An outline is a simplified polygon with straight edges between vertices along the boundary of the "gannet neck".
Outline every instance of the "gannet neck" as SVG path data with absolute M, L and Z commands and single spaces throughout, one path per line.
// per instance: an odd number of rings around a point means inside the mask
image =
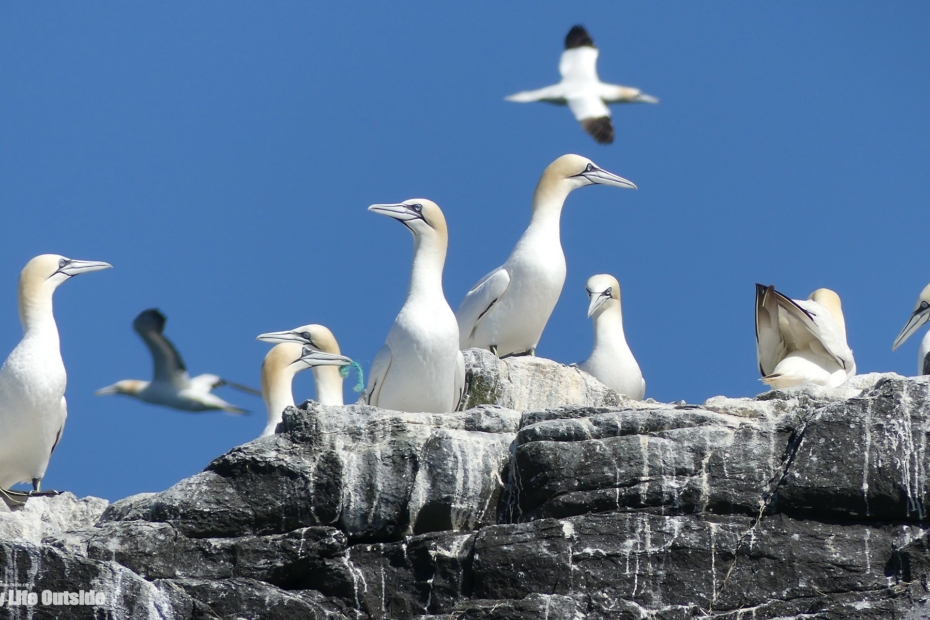
M 442 285 L 442 276 L 446 252 L 446 244 L 437 239 L 423 238 L 416 236 L 413 261 L 407 298 L 438 297 L 444 297 Z
M 594 348 L 596 349 L 600 346 L 609 346 L 620 341 L 625 342 L 625 334 L 623 329 L 621 303 L 619 299 L 611 299 L 595 312 L 593 316 L 594 336 Z
M 320 404 L 330 406 L 341 406 L 344 404 L 343 395 L 343 378 L 340 373 L 340 368 L 336 366 L 313 366 L 312 371 L 315 379 L 317 400 Z
M 840 299 L 837 293 L 829 289 L 823 288 L 814 291 L 809 297 L 810 300 L 815 301 L 825 308 L 828 312 L 836 325 L 843 339 L 846 340 L 846 333 L 845 322 Z
M 578 186 L 553 168 L 556 163 L 552 163 L 543 173 L 535 189 L 532 201 L 532 213 L 530 226 L 548 225 L 558 227 L 562 209 L 569 193 Z
M 301 368 L 292 363 L 301 356 L 302 345 L 294 343 L 281 343 L 272 348 L 266 356 L 263 363 L 261 376 L 262 388 L 262 396 L 266 406 L 268 422 L 262 434 L 264 436 L 273 434 L 276 426 L 281 422 L 284 409 L 295 405 L 292 392 L 292 379 Z
M 29 280 L 21 277 L 19 288 L 18 300 L 20 320 L 23 328 L 24 334 L 28 334 L 40 331 L 56 338 L 58 334 L 53 312 L 53 304 L 52 299 L 55 287 L 43 281 Z

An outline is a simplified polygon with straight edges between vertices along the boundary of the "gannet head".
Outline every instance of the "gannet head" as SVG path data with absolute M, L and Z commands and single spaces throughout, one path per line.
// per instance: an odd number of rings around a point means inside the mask
M 19 281 L 19 308 L 21 321 L 26 324 L 27 309 L 45 305 L 50 308 L 52 294 L 59 285 L 74 276 L 93 271 L 110 268 L 110 264 L 104 262 L 76 260 L 54 254 L 44 254 L 35 257 L 28 262 L 21 273 Z
M 619 304 L 620 296 L 620 286 L 618 281 L 613 276 L 606 274 L 598 274 L 589 278 L 586 284 L 586 289 L 589 299 L 589 305 L 587 315 L 589 318 L 604 311 L 608 307 L 615 304 Z
M 115 384 L 100 389 L 95 392 L 95 395 L 109 395 L 120 394 L 133 396 L 138 394 L 148 385 L 147 381 L 129 379 L 120 381 Z
M 265 333 L 257 336 L 257 340 L 275 343 L 283 343 L 287 342 L 296 343 L 323 352 L 337 355 L 341 353 L 338 343 L 333 334 L 327 327 L 317 324 L 309 324 L 291 330 Z
M 603 169 L 587 158 L 573 154 L 566 154 L 553 161 L 544 171 L 539 183 L 539 188 L 547 188 L 553 184 L 567 184 L 569 192 L 577 188 L 593 184 L 600 184 L 624 188 L 637 189 L 636 185 L 628 180 Z
M 923 289 L 919 296 L 912 314 L 908 321 L 895 340 L 892 349 L 896 349 L 923 325 L 930 321 L 930 284 Z
M 845 335 L 845 322 L 840 298 L 837 293 L 829 289 L 821 288 L 812 292 L 808 299 L 817 302 L 827 310 L 834 321 L 842 330 Z
M 448 233 L 445 218 L 439 206 L 431 200 L 420 198 L 413 198 L 397 204 L 374 204 L 368 207 L 369 211 L 387 216 L 399 221 L 407 227 L 413 234 L 416 239 L 435 234 L 439 238 L 445 241 L 448 237 Z

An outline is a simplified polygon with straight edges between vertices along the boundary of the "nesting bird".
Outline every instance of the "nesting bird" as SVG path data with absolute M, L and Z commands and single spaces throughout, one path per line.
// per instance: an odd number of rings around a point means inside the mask
M 24 333 L 23 338 L 10 354 L 0 369 L 0 492 L 9 499 L 25 494 L 6 490 L 12 485 L 21 482 L 31 482 L 34 493 L 41 493 L 41 486 L 51 455 L 61 438 L 67 415 L 65 393 L 67 377 L 60 351 L 59 335 L 53 312 L 53 294 L 59 285 L 79 274 L 111 268 L 106 262 L 74 260 L 51 253 L 32 258 L 21 272 L 18 293 L 19 314 Z
M 919 296 L 912 315 L 893 343 L 892 351 L 896 349 L 923 325 L 930 321 L 930 284 L 923 289 Z M 921 342 L 918 353 L 918 375 L 930 375 L 930 330 L 927 331 Z
M 284 409 L 295 405 L 292 392 L 292 382 L 295 375 L 306 368 L 312 368 L 316 387 L 317 401 L 324 405 L 343 405 L 343 378 L 338 368 L 353 363 L 351 359 L 341 355 L 338 343 L 330 330 L 322 325 L 310 324 L 291 330 L 261 334 L 256 339 L 267 342 L 278 343 L 267 353 L 262 366 L 262 394 L 267 410 L 268 422 L 261 436 L 274 435 L 275 428 L 281 420 Z
M 579 368 L 598 379 L 602 383 L 620 393 L 640 401 L 645 395 L 645 382 L 640 368 L 625 339 L 622 317 L 620 287 L 619 283 L 612 275 L 601 274 L 590 277 L 586 284 L 586 291 L 589 298 L 588 317 L 593 318 L 594 332 L 594 343 L 592 351 L 588 359 L 579 364 Z
M 777 292 L 773 286 L 756 285 L 756 310 L 755 314 L 757 355 L 762 381 L 773 388 L 784 388 L 808 383 L 836 388 L 857 373 L 852 351 L 847 344 L 845 324 L 840 298 L 834 291 L 823 288 L 814 291 L 807 300 L 792 300 Z
M 566 263 L 560 240 L 560 219 L 563 205 L 569 193 L 580 187 L 597 184 L 636 189 L 632 182 L 600 168 L 587 158 L 570 154 L 559 157 L 546 168 L 539 181 L 533 197 L 531 222 L 503 265 L 485 276 L 467 293 L 456 312 L 462 349 L 474 347 L 488 349 L 499 356 L 522 354 L 534 355 L 538 342 L 561 293 L 566 274 Z
M 242 414 L 246 411 L 227 402 L 210 392 L 215 388 L 226 385 L 253 395 L 262 395 L 258 391 L 240 384 L 225 380 L 214 374 L 206 374 L 190 377 L 183 361 L 174 344 L 163 335 L 167 317 L 156 309 L 149 309 L 140 313 L 133 321 L 133 328 L 149 349 L 153 359 L 153 377 L 151 381 L 128 379 L 95 391 L 96 395 L 126 395 L 148 403 L 190 412 L 220 410 L 235 414 Z
M 368 210 L 400 221 L 414 236 L 414 248 L 412 271 L 406 300 L 389 331 L 385 344 L 375 357 L 369 372 L 366 399 L 368 404 L 397 411 L 439 413 L 454 411 L 460 403 L 465 377 L 464 359 L 459 347 L 459 333 L 456 318 L 445 297 L 442 286 L 442 276 L 448 244 L 448 233 L 444 216 L 438 205 L 427 199 L 411 199 L 398 204 L 374 204 Z
M 599 52 L 590 36 L 582 26 L 576 25 L 570 30 L 565 39 L 565 50 L 562 54 L 559 67 L 562 80 L 557 84 L 536 90 L 520 92 L 504 98 L 509 101 L 520 102 L 531 102 L 540 101 L 560 105 L 568 105 L 583 129 L 599 143 L 608 144 L 614 141 L 614 132 L 610 111 L 606 103 L 658 103 L 658 99 L 643 93 L 637 88 L 604 83 L 598 78 L 596 66 Z

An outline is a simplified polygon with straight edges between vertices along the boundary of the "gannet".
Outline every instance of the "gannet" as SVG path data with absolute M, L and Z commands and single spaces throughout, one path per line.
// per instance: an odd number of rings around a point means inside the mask
M 592 276 L 586 283 L 586 290 L 589 298 L 588 317 L 593 318 L 594 332 L 594 343 L 590 358 L 579 364 L 579 368 L 598 379 L 602 383 L 620 393 L 640 401 L 645 394 L 645 382 L 640 369 L 625 339 L 621 308 L 620 285 L 612 275 L 601 274 Z
M 343 377 L 340 373 L 340 367 L 353 363 L 350 358 L 342 356 L 337 340 L 329 329 L 322 325 L 310 324 L 286 331 L 265 333 L 258 336 L 257 340 L 274 343 L 296 343 L 307 349 L 332 356 L 321 355 L 315 358 L 308 355 L 305 361 L 315 360 L 321 363 L 305 364 L 301 369 L 312 366 L 318 402 L 324 405 L 343 406 Z M 265 391 L 263 378 L 263 395 Z M 333 363 L 322 363 L 327 360 Z
M 566 274 L 566 264 L 560 241 L 560 216 L 565 199 L 572 190 L 591 184 L 602 184 L 625 188 L 637 188 L 632 182 L 602 169 L 586 158 L 569 154 L 558 158 L 545 169 L 535 190 L 530 224 L 503 265 L 485 276 L 467 293 L 456 312 L 462 350 L 473 347 L 489 349 L 499 356 L 528 353 L 534 355 L 537 344 L 560 295 Z
M 408 293 L 404 304 L 390 329 L 385 343 L 374 359 L 369 374 L 366 395 L 367 404 L 396 411 L 438 413 L 454 411 L 460 403 L 465 377 L 464 357 L 459 349 L 459 334 L 456 319 L 443 293 L 442 275 L 448 242 L 447 226 L 442 211 L 434 202 L 424 199 L 411 199 L 399 204 L 376 204 L 369 207 L 370 211 L 396 219 L 410 230 L 414 238 L 414 256 Z
M 160 405 L 191 412 L 222 410 L 236 415 L 248 412 L 231 404 L 211 393 L 214 388 L 226 385 L 250 394 L 261 395 L 258 391 L 243 385 L 225 380 L 214 374 L 203 374 L 193 377 L 189 376 L 182 358 L 170 340 L 163 335 L 167 317 L 157 309 L 149 309 L 140 313 L 133 321 L 133 327 L 149 349 L 153 359 L 153 377 L 151 381 L 128 379 L 97 390 L 95 395 L 109 395 L 118 394 L 130 396 L 151 404 Z
M 813 292 L 807 300 L 791 300 L 772 288 L 756 283 L 756 328 L 757 356 L 763 383 L 775 388 L 784 388 L 808 383 L 837 388 L 857 372 L 852 350 L 847 345 L 845 323 L 839 296 L 831 290 L 822 288 Z
M 21 492 L 6 491 L 11 485 L 21 482 L 31 482 L 34 493 L 41 493 L 41 484 L 51 455 L 61 438 L 67 414 L 65 394 L 67 377 L 60 351 L 59 335 L 53 312 L 53 293 L 59 285 L 73 276 L 112 267 L 106 262 L 74 260 L 58 255 L 46 254 L 32 258 L 21 272 L 18 290 L 19 315 L 24 333 L 23 338 L 10 354 L 0 369 L 0 492 L 12 501 L 11 496 L 24 496 Z
M 921 293 L 910 318 L 893 343 L 893 350 L 896 349 L 924 324 L 930 321 L 930 284 Z M 918 354 L 918 375 L 930 375 L 930 331 L 928 331 L 922 340 Z
M 313 369 L 317 388 L 317 400 L 324 405 L 343 405 L 342 378 L 337 367 L 351 364 L 352 360 L 338 354 L 338 344 L 335 353 L 325 352 L 309 346 L 303 346 L 295 341 L 274 340 L 270 337 L 289 332 L 278 332 L 260 335 L 258 339 L 270 342 L 280 342 L 269 351 L 264 360 L 261 374 L 263 399 L 266 405 L 268 420 L 261 436 L 273 435 L 277 426 L 281 421 L 283 412 L 287 407 L 295 405 L 292 392 L 292 380 L 297 373 L 309 367 Z M 321 328 L 329 332 L 324 326 L 305 326 L 302 330 L 310 327 Z
M 658 99 L 631 87 L 602 83 L 597 74 L 596 65 L 599 51 L 587 31 L 580 24 L 572 27 L 565 39 L 565 50 L 562 54 L 559 69 L 562 79 L 558 84 L 536 90 L 520 92 L 504 98 L 509 101 L 520 102 L 531 102 L 540 101 L 560 105 L 568 105 L 581 126 L 599 143 L 610 144 L 614 139 L 614 131 L 607 103 L 658 103 Z

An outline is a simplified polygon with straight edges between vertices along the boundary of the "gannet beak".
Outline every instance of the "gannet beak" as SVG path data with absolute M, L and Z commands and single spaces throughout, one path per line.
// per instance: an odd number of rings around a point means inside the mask
M 309 367 L 320 366 L 345 366 L 352 363 L 351 359 L 345 356 L 323 352 L 309 347 L 305 347 L 302 352 L 301 356 L 291 364 L 303 364 Z
M 112 385 L 97 390 L 94 394 L 99 396 L 103 395 L 110 395 L 119 394 L 119 391 L 116 385 Z
M 368 210 L 404 222 L 416 219 L 423 219 L 422 212 L 422 206 L 418 204 L 409 205 L 405 203 L 400 203 L 396 204 L 374 204 L 368 207 Z
M 894 351 L 925 323 L 930 322 L 930 306 L 925 301 L 921 305 L 912 315 L 893 343 L 892 350 Z
M 636 97 L 635 101 L 644 103 L 657 104 L 659 103 L 659 99 L 655 97 L 645 94 L 641 94 Z
M 256 340 L 273 343 L 280 343 L 293 342 L 301 344 L 308 344 L 307 339 L 296 332 L 291 330 L 286 331 L 263 333 L 256 337 Z
M 586 170 L 579 175 L 585 177 L 591 184 L 600 184 L 624 188 L 634 189 L 638 189 L 634 183 L 624 178 L 593 165 L 589 165 L 590 170 Z
M 111 268 L 113 267 L 108 263 L 100 261 L 90 261 L 62 259 L 62 263 L 56 273 L 61 273 L 69 277 L 73 277 L 80 274 L 90 272 Z
M 586 318 L 590 318 L 596 311 L 599 308 L 608 301 L 611 297 L 610 295 L 603 293 L 599 293 L 589 292 L 589 298 L 590 300 Z

